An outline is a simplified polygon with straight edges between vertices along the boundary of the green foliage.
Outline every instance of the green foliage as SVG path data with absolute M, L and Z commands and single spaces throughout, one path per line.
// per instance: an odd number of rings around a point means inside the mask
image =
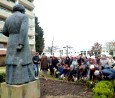
M 36 31 L 35 39 L 36 45 L 35 43 L 36 51 L 39 52 L 41 54 L 43 52 L 44 46 L 44 40 L 43 36 L 44 32 L 42 28 L 39 26 L 38 18 L 36 16 L 35 18 L 35 33 Z
M 94 94 L 93 98 L 112 98 L 112 97 L 114 93 L 114 84 L 113 86 L 112 81 L 102 81 L 98 83 L 97 83 L 94 89 L 93 90 L 93 94 Z
M 101 96 L 94 95 L 93 98 L 109 98 L 107 97 L 105 96 L 107 95 L 99 95 Z
M 6 74 L 4 73 L 0 73 L 0 83 L 5 82 L 5 80 Z
M 91 51 L 93 55 L 94 52 L 95 56 L 97 56 L 101 53 L 102 47 L 102 45 L 97 42 L 93 44 L 95 45 L 93 46 L 92 47 Z
M 95 85 L 95 83 L 93 81 L 87 80 L 86 85 L 88 88 L 89 89 L 94 87 Z

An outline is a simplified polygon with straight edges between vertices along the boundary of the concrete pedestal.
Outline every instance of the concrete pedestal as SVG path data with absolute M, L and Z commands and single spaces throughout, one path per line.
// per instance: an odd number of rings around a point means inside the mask
M 33 81 L 25 84 L 19 85 L 10 85 L 5 83 L 1 83 L 1 98 L 39 98 L 40 96 L 40 80 L 35 80 L 37 81 Z

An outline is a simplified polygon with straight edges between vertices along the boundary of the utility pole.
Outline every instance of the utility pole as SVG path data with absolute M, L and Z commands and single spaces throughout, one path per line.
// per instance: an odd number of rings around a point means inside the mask
M 52 41 L 51 51 L 51 55 L 55 55 L 53 53 L 53 39 Z
M 66 48 L 67 52 L 66 50 L 67 55 L 67 57 L 69 52 L 68 51 L 69 46 L 67 44 Z
M 68 45 L 65 45 L 67 46 L 62 48 L 66 48 L 66 54 L 68 57 L 69 51 L 70 48 L 73 48 Z

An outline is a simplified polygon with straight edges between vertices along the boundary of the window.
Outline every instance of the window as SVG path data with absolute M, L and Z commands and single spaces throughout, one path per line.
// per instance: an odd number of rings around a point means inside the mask
M 4 45 L 2 44 L 0 44 L 0 48 L 4 48 Z

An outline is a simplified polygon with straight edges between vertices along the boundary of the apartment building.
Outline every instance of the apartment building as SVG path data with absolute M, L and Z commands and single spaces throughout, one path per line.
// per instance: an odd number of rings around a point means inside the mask
M 18 2 L 24 6 L 25 6 L 26 10 L 25 14 L 29 17 L 29 28 L 28 32 L 29 42 L 31 50 L 31 51 L 35 51 L 35 14 L 33 13 L 34 7 L 34 3 L 33 5 L 34 0 L 18 0 Z M 0 30 L 3 29 L 3 26 L 7 17 L 9 17 L 12 13 L 12 9 L 14 5 L 15 5 L 17 0 L 0 0 Z M 0 35 L 0 50 L 2 50 L 0 53 L 1 55 L 5 53 L 5 52 L 2 51 L 6 51 L 7 45 L 7 37 L 6 37 L 1 34 Z

